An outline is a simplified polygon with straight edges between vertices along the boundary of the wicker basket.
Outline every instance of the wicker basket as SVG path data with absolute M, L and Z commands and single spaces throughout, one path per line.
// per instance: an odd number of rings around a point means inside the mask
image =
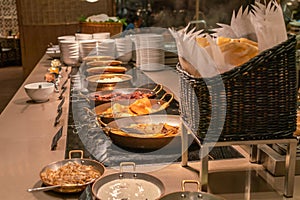
M 80 25 L 80 29 L 81 33 L 90 33 L 88 34 L 103 32 L 110 32 L 110 36 L 112 36 L 121 33 L 123 29 L 123 25 L 122 23 L 114 22 L 99 22 L 95 23 L 89 22 L 81 22 Z
M 295 53 L 296 40 L 294 36 L 290 36 L 288 40 L 270 49 L 263 52 L 246 63 L 218 76 L 210 78 L 195 78 L 183 70 L 179 64 L 176 66 L 180 76 L 180 84 L 181 112 L 182 118 L 192 131 L 193 130 L 202 141 L 236 141 L 253 140 L 280 139 L 293 137 L 293 134 L 296 129 L 297 101 L 297 89 L 296 76 Z

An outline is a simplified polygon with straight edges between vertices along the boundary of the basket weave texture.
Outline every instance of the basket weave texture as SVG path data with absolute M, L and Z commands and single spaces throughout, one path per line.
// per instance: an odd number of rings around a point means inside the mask
M 110 36 L 112 36 L 121 33 L 123 28 L 123 24 L 122 23 L 114 22 L 99 22 L 95 23 L 91 22 L 81 22 L 80 25 L 80 29 L 81 33 L 88 33 L 88 34 L 104 32 L 110 32 Z
M 295 54 L 296 40 L 294 36 L 290 36 L 288 40 L 276 46 L 261 53 L 244 64 L 229 71 L 214 77 L 208 78 L 195 78 L 182 69 L 178 63 L 177 67 L 180 77 L 180 82 L 181 114 L 182 118 L 192 131 L 196 133 L 200 140 L 211 141 L 236 141 L 255 140 L 278 139 L 291 138 L 296 129 L 297 109 L 297 94 L 296 71 Z

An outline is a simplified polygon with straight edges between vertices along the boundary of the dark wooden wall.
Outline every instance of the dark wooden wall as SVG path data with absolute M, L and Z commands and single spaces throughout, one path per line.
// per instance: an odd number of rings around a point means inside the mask
M 104 13 L 112 17 L 115 13 L 113 0 L 100 0 L 94 3 L 89 3 L 83 0 L 17 0 L 17 9 L 21 43 L 22 57 L 22 61 L 25 77 L 29 74 L 44 54 L 48 44 L 50 43 L 57 44 L 57 36 L 73 34 L 79 31 L 79 20 L 82 15 L 86 17 L 91 15 Z

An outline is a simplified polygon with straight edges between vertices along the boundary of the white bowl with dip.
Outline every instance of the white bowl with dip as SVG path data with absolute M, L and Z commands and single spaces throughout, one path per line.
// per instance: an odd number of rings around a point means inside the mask
M 32 101 L 37 102 L 45 102 L 49 100 L 50 96 L 54 91 L 54 83 L 44 82 L 33 82 L 35 83 L 30 83 L 25 85 L 24 88 L 27 94 L 31 99 Z

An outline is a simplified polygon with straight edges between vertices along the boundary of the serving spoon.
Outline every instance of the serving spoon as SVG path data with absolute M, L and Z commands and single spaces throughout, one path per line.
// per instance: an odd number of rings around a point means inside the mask
M 126 133 L 131 133 L 145 135 L 146 133 L 137 129 L 133 128 L 126 127 L 122 127 L 121 129 L 120 127 L 120 130 Z
M 61 187 L 74 187 L 79 186 L 81 185 L 73 184 L 66 184 L 62 185 L 57 185 L 47 186 L 32 188 L 26 190 L 29 192 L 33 192 L 46 191 L 55 189 Z
M 46 191 L 54 189 L 61 187 L 61 185 L 52 185 L 54 186 L 49 186 L 39 187 L 27 189 L 28 192 L 33 192 Z

